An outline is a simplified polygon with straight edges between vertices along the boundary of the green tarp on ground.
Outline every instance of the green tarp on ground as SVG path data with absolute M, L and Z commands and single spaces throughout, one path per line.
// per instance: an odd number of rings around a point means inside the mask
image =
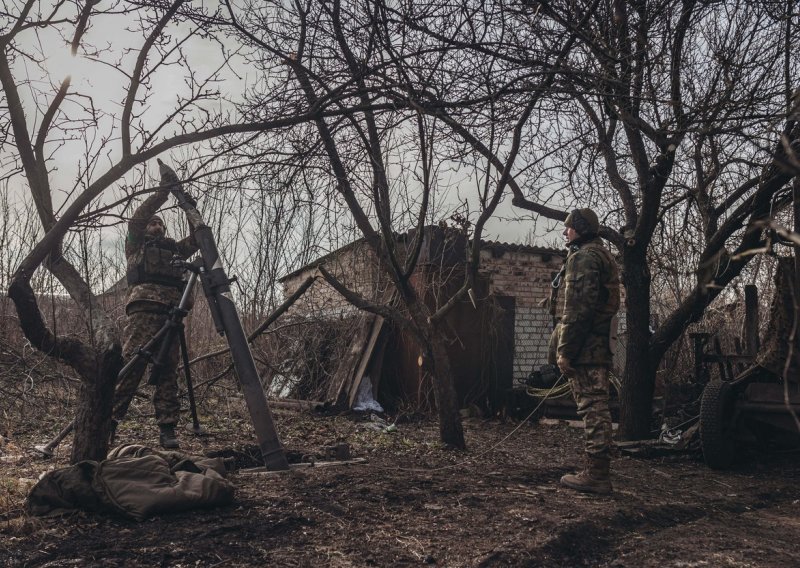
M 28 512 L 33 515 L 55 515 L 78 510 L 103 512 L 122 515 L 136 520 L 142 520 L 154 515 L 229 504 L 233 501 L 234 487 L 225 477 L 225 468 L 222 459 L 188 455 L 180 452 L 165 452 L 138 445 L 126 445 L 114 449 L 106 460 L 99 462 L 87 461 L 49 472 L 32 488 L 27 501 Z

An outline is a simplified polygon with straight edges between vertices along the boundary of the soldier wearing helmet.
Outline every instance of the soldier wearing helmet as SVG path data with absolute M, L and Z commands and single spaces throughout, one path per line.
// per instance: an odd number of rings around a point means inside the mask
M 570 251 L 557 281 L 564 282 L 559 294 L 563 299 L 556 310 L 560 318 L 551 338 L 551 363 L 556 363 L 569 382 L 577 405 L 578 414 L 584 419 L 587 463 L 583 472 L 563 476 L 560 483 L 575 490 L 599 493 L 610 493 L 612 489 L 609 472 L 612 441 L 612 427 L 609 406 L 609 381 L 608 374 L 612 361 L 610 338 L 612 321 L 620 305 L 618 269 L 612 256 L 599 237 L 599 222 L 596 214 L 590 208 L 580 208 L 571 212 L 566 219 L 563 233 Z
M 129 222 L 125 246 L 128 292 L 126 307 L 127 321 L 124 330 L 123 357 L 128 360 L 161 329 L 168 318 L 170 308 L 179 304 L 184 284 L 182 270 L 173 264 L 173 258 L 186 259 L 197 251 L 197 247 L 192 236 L 177 241 L 166 236 L 166 229 L 163 219 L 154 213 L 167 201 L 169 193 L 168 189 L 162 189 L 147 198 L 135 211 Z M 178 365 L 179 345 L 176 341 L 170 350 L 169 363 L 160 375 L 153 397 L 153 403 L 160 432 L 160 443 L 164 448 L 177 449 L 179 444 L 174 431 L 179 417 L 179 407 L 176 369 Z M 117 385 L 113 410 L 112 438 L 117 425 L 124 417 L 146 369 L 147 361 L 141 359 L 135 368 Z

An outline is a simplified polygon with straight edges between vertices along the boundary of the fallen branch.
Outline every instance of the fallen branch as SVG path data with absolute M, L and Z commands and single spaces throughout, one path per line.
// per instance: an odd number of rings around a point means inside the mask
M 315 274 L 308 277 L 289 298 L 288 298 L 261 323 L 247 338 L 248 343 L 251 343 L 260 335 L 276 320 L 284 313 L 299 299 L 319 276 Z M 202 355 L 190 361 L 189 364 L 192 365 L 198 362 L 224 354 L 230 351 L 230 347 L 226 347 L 217 351 Z M 227 372 L 227 368 L 223 373 Z

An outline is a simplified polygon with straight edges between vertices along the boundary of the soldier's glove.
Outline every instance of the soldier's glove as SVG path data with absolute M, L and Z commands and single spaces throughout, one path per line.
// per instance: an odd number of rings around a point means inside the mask
M 561 355 L 559 355 L 557 359 L 557 364 L 561 373 L 565 375 L 565 377 L 575 377 L 575 371 L 571 364 L 569 359 Z

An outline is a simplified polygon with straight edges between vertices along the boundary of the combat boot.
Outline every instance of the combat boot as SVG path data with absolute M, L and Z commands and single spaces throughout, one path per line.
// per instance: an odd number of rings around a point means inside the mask
M 560 483 L 565 486 L 574 490 L 602 494 L 607 494 L 611 493 L 613 489 L 610 479 L 610 460 L 606 458 L 587 457 L 587 463 L 585 469 L 577 474 L 569 474 L 565 475 L 561 478 Z
M 180 446 L 175 433 L 175 426 L 171 424 L 159 424 L 160 433 L 159 440 L 161 446 L 165 449 L 179 449 Z

